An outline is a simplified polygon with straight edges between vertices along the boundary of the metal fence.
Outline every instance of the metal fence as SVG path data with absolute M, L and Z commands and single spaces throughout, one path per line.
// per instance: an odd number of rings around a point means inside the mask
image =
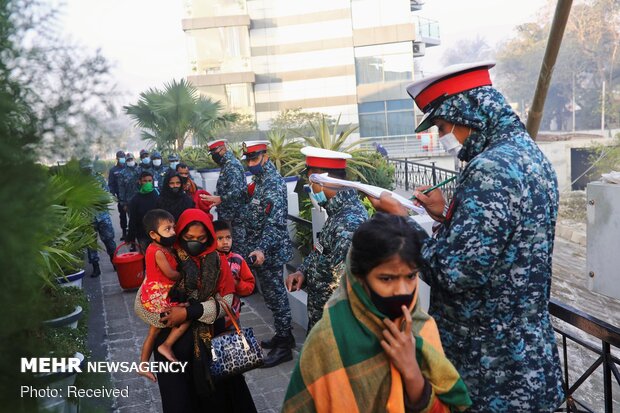
M 415 187 L 423 185 L 433 186 L 456 175 L 458 172 L 437 167 L 433 161 L 431 165 L 414 162 L 407 160 L 389 159 L 389 163 L 395 167 L 395 183 L 397 187 L 408 191 L 413 190 Z M 456 180 L 449 183 L 442 188 L 448 202 L 452 199 L 456 185 Z
M 561 344 L 564 375 L 563 379 L 564 390 L 566 397 L 566 405 L 556 411 L 575 413 L 595 412 L 593 408 L 578 400 L 573 396 L 576 391 L 598 368 L 602 366 L 603 375 L 604 412 L 613 413 L 612 374 L 616 383 L 620 386 L 620 374 L 618 370 L 620 360 L 611 353 L 611 347 L 620 348 L 620 329 L 609 324 L 575 308 L 551 298 L 549 308 L 551 315 L 571 325 L 600 341 L 600 348 L 555 325 L 555 330 L 561 337 Z M 587 368 L 575 382 L 571 384 L 569 380 L 568 339 L 598 356 L 594 362 Z
M 439 142 L 437 132 L 426 132 L 410 135 L 396 135 L 360 138 L 359 142 L 362 149 L 375 150 L 374 144 L 380 144 L 387 152 L 389 157 L 406 158 L 432 156 L 447 156 L 447 154 Z

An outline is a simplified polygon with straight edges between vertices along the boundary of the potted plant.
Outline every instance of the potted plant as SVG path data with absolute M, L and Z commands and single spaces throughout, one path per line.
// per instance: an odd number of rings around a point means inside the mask
M 83 290 L 77 287 L 67 288 L 61 288 L 53 285 L 53 298 L 50 302 L 49 311 L 54 319 L 45 321 L 43 326 L 35 335 L 41 344 L 41 351 L 40 356 L 45 357 L 68 358 L 78 358 L 82 365 L 90 354 L 87 345 L 88 332 L 86 323 L 87 317 L 81 317 L 88 314 L 88 302 Z M 52 411 L 77 412 L 79 408 L 79 401 L 70 399 L 66 393 L 66 388 L 75 384 L 79 374 L 75 371 L 56 371 L 58 372 L 40 373 L 35 375 L 34 379 L 36 386 L 62 390 L 58 392 L 50 392 L 44 397 L 38 399 L 38 408 Z M 74 309 L 69 315 L 61 316 L 72 309 Z
M 91 174 L 80 170 L 78 161 L 71 161 L 65 165 L 52 169 L 49 181 L 50 192 L 55 195 L 48 211 L 49 217 L 47 231 L 48 238 L 41 253 L 43 261 L 42 271 L 44 279 L 66 286 L 81 286 L 81 281 L 84 275 L 84 255 L 87 248 L 97 249 L 97 235 L 93 226 L 94 217 L 96 213 L 106 210 L 110 201 L 110 197 Z
M 85 308 L 87 308 L 87 300 L 81 288 L 77 287 L 60 288 L 56 286 L 46 286 L 46 294 L 50 299 L 48 309 L 48 319 L 43 322 L 44 326 L 53 328 L 68 327 L 73 329 L 77 328 L 78 322 L 84 315 Z

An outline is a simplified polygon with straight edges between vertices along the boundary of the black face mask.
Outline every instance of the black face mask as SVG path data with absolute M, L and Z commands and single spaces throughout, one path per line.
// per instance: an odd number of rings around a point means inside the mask
M 370 299 L 379 311 L 391 320 L 394 320 L 403 315 L 401 307 L 404 305 L 408 308 L 413 300 L 415 290 L 410 294 L 398 295 L 387 297 L 380 296 L 369 287 L 370 295 Z
M 182 188 L 180 187 L 169 187 L 170 192 L 175 195 L 180 195 L 182 191 Z
M 159 244 L 160 244 L 166 247 L 171 247 L 175 243 L 177 238 L 176 234 L 172 236 L 168 237 L 165 237 L 158 233 L 157 233 L 160 237 L 160 239 Z
M 183 185 L 187 184 L 189 178 L 187 177 L 180 176 L 181 184 Z
M 219 165 L 221 162 L 223 158 L 223 156 L 217 153 L 212 153 L 211 155 L 214 162 Z
M 207 249 L 207 242 L 202 243 L 198 241 L 189 241 L 182 239 L 180 242 L 181 246 L 189 255 L 194 256 L 198 256 Z

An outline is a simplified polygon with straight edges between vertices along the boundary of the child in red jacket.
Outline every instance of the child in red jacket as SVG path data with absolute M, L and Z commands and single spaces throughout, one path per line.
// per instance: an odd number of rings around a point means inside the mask
M 255 284 L 255 278 L 244 258 L 240 255 L 231 251 L 232 243 L 232 233 L 230 225 L 227 221 L 217 220 L 212 223 L 216 234 L 217 250 L 220 254 L 220 257 L 228 261 L 235 283 L 235 295 L 233 299 L 233 312 L 237 320 L 239 320 L 241 301 L 239 297 L 251 295 L 254 290 Z M 227 318 L 226 323 L 227 327 L 232 324 Z

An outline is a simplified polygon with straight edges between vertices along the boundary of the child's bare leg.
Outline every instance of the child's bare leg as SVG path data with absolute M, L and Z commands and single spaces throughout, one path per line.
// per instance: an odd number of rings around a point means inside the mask
M 178 361 L 175 356 L 172 349 L 173 344 L 186 332 L 191 322 L 187 321 L 182 324 L 176 328 L 171 329 L 170 333 L 164 342 L 157 348 L 158 352 L 169 360 L 174 362 Z
M 140 362 L 149 362 L 151 354 L 152 354 L 156 338 L 160 331 L 160 329 L 154 326 L 150 326 L 148 334 L 144 341 L 141 353 Z M 151 372 L 146 372 L 138 371 L 138 374 L 145 377 L 153 382 L 157 382 L 156 376 Z

